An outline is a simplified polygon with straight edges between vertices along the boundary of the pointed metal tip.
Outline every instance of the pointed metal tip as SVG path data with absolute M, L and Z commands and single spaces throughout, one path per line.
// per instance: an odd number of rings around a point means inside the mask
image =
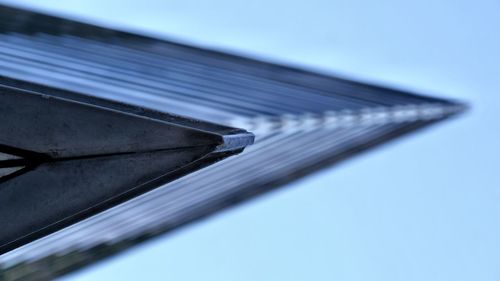
M 463 114 L 470 110 L 471 110 L 472 106 L 467 102 L 457 101 L 453 101 L 447 106 L 446 107 L 446 112 L 448 116 L 453 116 Z
M 253 144 L 255 139 L 255 135 L 254 134 L 249 132 L 244 131 L 236 134 L 224 135 L 223 138 L 223 143 L 218 146 L 217 147 L 215 151 L 216 152 L 221 152 L 232 151 L 240 149 L 245 148 L 245 147 Z

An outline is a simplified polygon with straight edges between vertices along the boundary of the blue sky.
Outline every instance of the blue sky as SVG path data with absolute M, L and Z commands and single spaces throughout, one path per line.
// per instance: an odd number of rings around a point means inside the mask
M 69 277 L 66 281 L 91 280 L 384 280 L 500 280 L 500 151 L 499 147 L 500 127 L 500 6 L 499 0 L 432 0 L 410 1 L 382 0 L 237 1 L 233 0 L 192 1 L 56 0 L 14 0 L 10 2 L 74 16 L 110 26 L 139 31 L 196 44 L 305 67 L 359 79 L 467 101 L 473 106 L 468 114 L 406 138 L 299 181 L 283 189 L 139 247 L 128 253 Z

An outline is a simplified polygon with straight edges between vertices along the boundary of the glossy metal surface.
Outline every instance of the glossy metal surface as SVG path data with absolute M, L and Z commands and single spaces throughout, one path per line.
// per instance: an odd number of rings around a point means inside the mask
M 0 142 L 0 224 L 2 228 L 0 235 L 0 254 L 8 251 L 86 218 L 209 164 L 214 155 L 227 156 L 237 153 L 253 141 L 253 135 L 242 130 L 221 126 L 150 111 L 143 108 L 136 108 L 78 94 L 37 86 L 38 91 L 33 91 L 33 85 L 4 78 L 0 88 L 0 111 L 2 115 Z
M 47 92 L 47 87 L 63 89 L 59 93 L 78 92 L 87 95 L 126 103 L 136 107 L 152 109 L 149 118 L 160 112 L 184 117 L 182 123 L 206 131 L 214 131 L 222 137 L 215 149 L 216 153 L 236 151 L 249 143 L 246 133 L 223 128 L 243 128 L 256 134 L 256 142 L 243 153 L 181 178 L 58 232 L 1 256 L 0 261 L 5 278 L 12 280 L 37 276 L 59 276 L 125 250 L 152 237 L 157 236 L 273 189 L 281 187 L 294 180 L 400 136 L 448 118 L 463 110 L 464 106 L 454 102 L 356 82 L 293 68 L 94 26 L 20 10 L 3 7 L 0 11 L 0 74 L 4 76 L 3 84 L 12 87 L 29 88 L 29 83 L 36 91 Z M 201 123 L 190 122 L 193 118 L 205 121 Z

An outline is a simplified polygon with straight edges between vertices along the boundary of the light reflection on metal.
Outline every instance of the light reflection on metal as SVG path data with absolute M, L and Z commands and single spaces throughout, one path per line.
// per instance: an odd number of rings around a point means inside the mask
M 242 153 L 190 174 L 144 194 L 131 194 L 126 202 L 36 241 L 0 256 L 1 277 L 8 280 L 28 280 L 39 276 L 57 277 L 125 250 L 137 244 L 288 183 L 294 180 L 400 136 L 443 120 L 463 111 L 465 106 L 456 102 L 365 84 L 284 66 L 98 27 L 67 20 L 0 6 L 0 93 L 35 93 L 43 97 L 64 99 L 114 110 L 134 116 L 106 138 L 101 138 L 101 146 L 112 153 L 126 153 L 128 145 L 120 134 L 149 127 L 148 131 L 159 132 L 133 145 L 144 153 L 167 148 L 161 146 L 210 147 L 207 151 L 196 151 L 194 158 L 209 154 L 209 164 L 238 151 L 252 143 L 254 137 L 245 131 L 255 132 L 256 142 Z M 162 163 L 163 156 L 153 163 L 149 157 L 142 157 L 139 165 L 126 166 L 128 162 L 115 159 L 117 166 L 107 166 L 108 172 L 102 174 L 111 159 L 95 164 L 82 163 L 88 171 L 105 176 L 124 174 L 123 170 L 110 171 L 124 165 L 131 170 L 139 169 L 143 172 L 166 171 L 171 163 Z M 70 148 L 54 147 L 48 155 L 52 158 L 78 156 L 80 148 L 95 149 L 87 139 Z M 153 127 L 160 123 L 175 127 L 181 137 L 173 141 Z M 77 123 L 83 113 L 76 110 L 59 115 Z M 29 141 L 16 143 L 13 137 L 11 145 L 16 147 L 34 145 Z M 211 140 L 200 146 L 189 142 L 207 139 Z M 8 140 L 6 132 L 0 130 L 0 140 Z M 198 137 L 186 137 L 186 131 L 196 132 Z M 185 174 L 205 165 L 200 165 L 179 174 Z M 98 119 L 112 121 L 112 114 Z M 77 184 L 63 188 L 83 188 Z M 2 184 L 15 182 L 13 177 Z M 81 126 L 90 133 L 92 127 Z M 116 146 L 106 140 L 114 138 Z M 155 163 L 158 169 L 147 167 Z M 101 134 L 111 133 L 103 128 Z M 0 183 L 0 202 L 3 195 Z M 0 105 L 9 104 L 5 99 Z
M 5 78 L 0 80 L 0 109 L 3 115 L 0 124 L 0 132 L 8 132 L 0 137 L 4 161 L 0 161 L 0 224 L 2 228 L 0 235 L 0 253 L 4 253 L 84 219 L 228 156 L 238 153 L 253 142 L 253 135 L 243 130 L 151 111 L 143 108 L 135 108 L 84 95 L 37 86 L 37 91 L 28 83 Z M 22 158 L 10 156 L 6 151 L 18 151 Z

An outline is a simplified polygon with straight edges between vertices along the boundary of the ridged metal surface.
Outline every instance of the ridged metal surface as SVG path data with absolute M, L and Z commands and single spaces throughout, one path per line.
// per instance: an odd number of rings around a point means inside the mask
M 464 106 L 452 102 L 364 84 L 240 57 L 92 26 L 4 7 L 0 7 L 0 75 L 48 86 L 145 107 L 160 111 L 229 126 L 243 128 L 256 134 L 256 143 L 242 154 L 189 175 L 52 235 L 0 256 L 0 265 L 5 279 L 18 280 L 39 277 L 52 278 L 79 268 L 105 257 L 122 251 L 136 244 L 227 207 L 265 192 L 401 135 L 449 117 L 463 110 Z

